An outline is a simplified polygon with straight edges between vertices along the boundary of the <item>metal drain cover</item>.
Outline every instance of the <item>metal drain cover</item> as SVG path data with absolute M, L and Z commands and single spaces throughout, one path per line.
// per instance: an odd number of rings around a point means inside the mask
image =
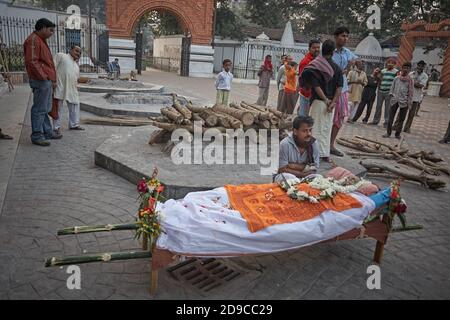
M 190 285 L 191 285 L 202 294 L 207 294 L 212 290 L 228 283 L 242 275 L 244 272 L 222 260 L 217 260 L 213 258 L 208 259 L 190 259 L 166 270 L 177 280 Z

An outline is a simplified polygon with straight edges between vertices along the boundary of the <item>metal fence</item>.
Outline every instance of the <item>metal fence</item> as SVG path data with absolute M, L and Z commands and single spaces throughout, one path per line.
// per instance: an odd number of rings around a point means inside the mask
M 214 67 L 214 72 L 217 73 L 222 70 L 222 61 L 225 59 L 231 59 L 233 62 L 233 67 L 232 72 L 235 77 L 246 79 L 256 79 L 258 78 L 257 74 L 260 67 L 262 65 L 266 55 L 271 55 L 274 66 L 278 66 L 281 56 L 285 54 L 293 56 L 294 61 L 300 61 L 307 52 L 307 49 L 295 47 L 290 47 L 290 48 L 264 44 L 256 44 L 248 42 L 245 42 L 240 45 L 230 45 L 218 43 L 215 44 Z
M 83 24 L 81 29 L 69 29 L 65 27 L 65 20 L 61 21 L 53 21 L 56 26 L 54 35 L 46 41 L 53 55 L 59 52 L 63 52 L 67 53 L 72 45 L 80 46 L 82 50 L 82 55 L 79 62 L 81 72 L 98 72 L 99 66 L 107 62 L 109 46 L 100 45 L 100 41 L 108 37 L 108 33 L 105 27 L 98 25 L 92 27 L 92 60 L 89 56 L 89 29 Z M 6 17 L 0 16 L 0 33 L 2 37 L 2 51 L 11 72 L 25 71 L 25 64 L 23 50 L 23 44 L 26 39 L 34 30 L 36 20 L 17 17 Z
M 164 71 L 178 73 L 180 69 L 180 65 L 181 59 L 172 58 L 160 57 L 149 57 L 144 59 L 146 68 L 147 67 L 158 69 Z
M 256 44 L 249 42 L 245 42 L 241 44 L 233 44 L 215 43 L 214 66 L 214 72 L 218 73 L 222 71 L 222 61 L 225 59 L 231 59 L 233 62 L 232 73 L 236 78 L 251 79 L 258 79 L 257 74 L 263 62 L 266 55 L 271 55 L 275 70 L 274 78 L 276 78 L 281 56 L 286 54 L 292 56 L 294 61 L 298 62 L 301 61 L 307 52 L 307 46 L 305 43 L 305 48 L 294 47 L 288 48 L 275 45 L 260 44 Z M 386 58 L 371 56 L 359 56 L 365 63 L 366 72 L 370 72 L 377 67 L 383 67 Z

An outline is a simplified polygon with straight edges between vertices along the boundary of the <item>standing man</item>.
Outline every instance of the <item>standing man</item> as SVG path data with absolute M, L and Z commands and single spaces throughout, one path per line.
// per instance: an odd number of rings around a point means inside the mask
M 300 94 L 299 111 L 299 116 L 305 116 L 309 114 L 310 104 L 311 93 L 311 89 L 306 87 L 302 85 L 301 75 L 305 67 L 312 61 L 320 54 L 320 48 L 321 44 L 319 40 L 311 40 L 309 43 L 309 51 L 301 61 L 299 65 L 299 81 L 300 91 L 299 89 Z
M 333 55 L 333 61 L 340 67 L 343 74 L 343 85 L 341 94 L 339 98 L 336 102 L 336 107 L 335 109 L 333 126 L 331 135 L 330 152 L 332 154 L 341 157 L 344 155 L 341 151 L 337 150 L 335 146 L 335 142 L 341 127 L 342 127 L 345 117 L 348 116 L 348 93 L 349 89 L 346 75 L 358 57 L 351 51 L 345 47 L 349 37 L 349 30 L 345 27 L 338 27 L 334 33 L 336 48 Z
M 267 104 L 270 86 L 270 80 L 272 79 L 273 75 L 272 56 L 268 54 L 265 58 L 264 63 L 260 68 L 259 73 L 258 71 L 259 81 L 258 85 L 259 89 L 259 97 L 256 104 L 262 106 L 266 106 Z
M 32 132 L 31 139 L 32 143 L 41 146 L 50 146 L 49 139 L 61 139 L 62 135 L 53 134 L 52 126 L 48 114 L 51 111 L 53 90 L 56 86 L 56 72 L 51 52 L 45 40 L 53 36 L 55 24 L 47 19 L 44 18 L 37 21 L 35 27 L 35 31 L 25 40 L 24 45 L 25 64 L 30 83 L 33 93 L 33 104 L 31 110 L 31 118 Z
M 315 136 L 318 142 L 320 158 L 324 161 L 329 163 L 331 134 L 333 125 L 334 114 L 337 102 L 340 96 L 343 85 L 343 77 L 342 72 L 339 66 L 333 62 L 332 58 L 335 47 L 334 42 L 330 40 L 326 40 L 322 46 L 322 55 L 313 60 L 310 64 L 306 66 L 302 74 L 302 80 L 304 84 L 312 89 L 310 115 L 314 120 L 316 124 L 315 131 Z
M 428 75 L 424 71 L 426 64 L 423 60 L 418 62 L 416 70 L 410 73 L 410 77 L 413 79 L 414 85 L 413 99 L 412 108 L 409 110 L 407 120 L 403 131 L 406 133 L 410 133 L 410 129 L 414 118 L 417 114 L 423 99 L 423 88 L 427 85 L 428 79 Z
M 368 81 L 367 76 L 363 68 L 363 63 L 361 60 L 357 60 L 353 69 L 349 72 L 347 77 L 349 86 L 349 104 L 350 108 L 349 113 L 349 118 L 348 122 L 352 122 L 351 120 L 355 115 L 357 109 L 362 98 L 363 89 L 367 85 Z
M 383 135 L 384 138 L 389 138 L 391 134 L 395 116 L 399 109 L 399 113 L 397 117 L 395 129 L 395 136 L 398 140 L 401 138 L 400 134 L 402 130 L 404 120 L 405 120 L 409 108 L 409 111 L 412 107 L 413 89 L 413 81 L 409 74 L 411 69 L 411 65 L 408 61 L 402 65 L 402 70 L 400 75 L 395 78 L 393 82 L 389 93 L 390 97 L 390 113 L 387 126 L 387 134 Z
M 77 86 L 80 70 L 77 62 L 81 55 L 81 48 L 77 46 L 72 46 L 69 54 L 59 53 L 55 56 L 54 62 L 57 73 L 57 86 L 53 97 L 58 100 L 58 118 L 54 122 L 54 130 L 56 134 L 61 134 L 61 126 L 62 110 L 64 102 L 66 102 L 69 110 L 69 130 L 85 130 L 80 125 L 80 109 L 79 96 Z
M 357 121 L 362 114 L 367 104 L 367 108 L 366 115 L 362 121 L 362 122 L 367 124 L 369 119 L 374 102 L 376 98 L 376 92 L 380 82 L 379 73 L 382 71 L 378 68 L 375 68 L 372 74 L 367 77 L 368 82 L 363 91 L 361 101 L 355 114 L 352 120 L 348 120 L 352 123 Z
M 277 77 L 278 97 L 277 106 L 277 110 L 281 111 L 282 109 L 282 103 L 284 92 L 285 85 L 286 81 L 285 66 L 289 61 L 292 61 L 292 57 L 291 57 L 287 55 L 283 55 L 281 58 L 281 63 L 282 63 L 278 70 Z
M 280 111 L 287 114 L 293 114 L 298 98 L 297 90 L 298 86 L 297 81 L 297 63 L 293 61 L 289 61 L 285 66 L 285 71 L 284 69 L 286 79 L 283 96 L 282 98 L 281 109 Z
M 397 68 L 394 68 L 396 63 L 394 58 L 389 58 L 386 63 L 386 67 L 381 72 L 381 82 L 380 86 L 378 90 L 377 99 L 376 109 L 373 121 L 369 124 L 373 125 L 377 125 L 380 121 L 382 111 L 383 101 L 385 105 L 384 114 L 384 121 L 383 125 L 386 129 L 389 117 L 390 99 L 389 93 L 392 84 L 398 72 Z

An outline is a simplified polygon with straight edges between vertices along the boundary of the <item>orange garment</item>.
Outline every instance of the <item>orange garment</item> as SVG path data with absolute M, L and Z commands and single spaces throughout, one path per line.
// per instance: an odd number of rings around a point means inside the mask
M 292 67 L 289 65 L 285 65 L 285 69 L 286 81 L 285 85 L 284 90 L 286 93 L 296 93 L 297 89 L 297 77 L 296 70 Z
M 299 201 L 291 199 L 283 189 L 277 184 L 249 184 L 236 186 L 232 185 L 225 185 L 229 200 L 233 209 L 239 211 L 243 217 L 247 222 L 249 230 L 254 232 L 276 224 L 293 223 L 311 219 L 319 215 L 326 210 L 343 211 L 354 208 L 358 208 L 363 207 L 361 203 L 350 195 L 338 193 L 334 198 L 320 201 L 316 205 L 307 201 Z M 311 195 L 316 195 L 321 194 L 319 190 L 311 188 L 308 184 L 300 184 L 297 188 Z

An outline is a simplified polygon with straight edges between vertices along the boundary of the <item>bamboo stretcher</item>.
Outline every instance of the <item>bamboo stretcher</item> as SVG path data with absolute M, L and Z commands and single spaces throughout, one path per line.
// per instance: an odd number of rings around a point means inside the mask
M 151 259 L 151 277 L 150 294 L 155 295 L 157 291 L 159 271 L 169 266 L 170 262 L 173 262 L 172 257 L 178 255 L 167 251 L 154 248 L 149 248 L 148 239 L 144 237 L 142 243 L 142 249 L 137 251 L 100 253 L 77 256 L 53 257 L 46 260 L 45 266 L 49 267 L 78 264 L 98 262 L 105 262 L 134 259 Z M 375 210 L 369 215 L 378 217 L 371 221 L 331 239 L 319 243 L 326 243 L 347 240 L 353 240 L 371 238 L 376 240 L 376 245 L 373 257 L 373 262 L 377 264 L 381 264 L 384 248 L 387 242 L 390 233 L 408 231 L 423 228 L 420 226 L 412 226 L 401 228 L 389 229 L 392 224 L 392 219 L 387 212 L 388 204 Z M 72 227 L 58 231 L 58 236 L 73 235 L 81 235 L 87 233 L 108 232 L 112 232 L 124 230 L 136 230 L 138 227 L 136 223 L 126 223 L 128 224 L 110 225 Z M 301 249 L 291 249 L 284 251 L 297 250 Z M 190 257 L 195 259 L 195 256 Z

